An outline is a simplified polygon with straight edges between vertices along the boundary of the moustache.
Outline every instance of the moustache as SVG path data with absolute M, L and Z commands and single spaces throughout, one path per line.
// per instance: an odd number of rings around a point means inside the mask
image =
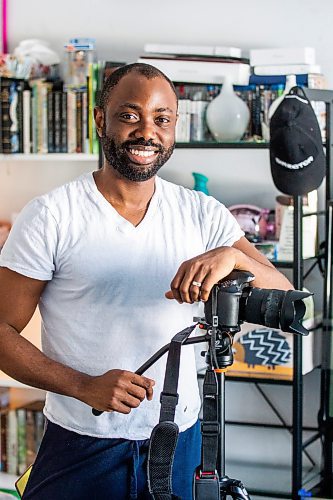
M 143 139 L 138 139 L 136 140 L 132 140 L 126 141 L 122 143 L 121 148 L 124 149 L 130 148 L 136 146 L 148 147 L 152 147 L 156 149 L 158 152 L 163 151 L 164 147 L 160 144 L 154 143 L 150 138 L 147 142 Z

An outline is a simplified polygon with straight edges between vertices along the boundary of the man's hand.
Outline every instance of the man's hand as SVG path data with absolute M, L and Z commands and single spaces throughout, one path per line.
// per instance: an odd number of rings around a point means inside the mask
M 175 299 L 180 303 L 186 302 L 191 303 L 199 300 L 204 301 L 208 300 L 210 292 L 214 284 L 229 274 L 233 269 L 237 268 L 237 255 L 240 251 L 232 247 L 220 247 L 202 254 L 182 263 L 170 285 L 171 290 L 164 295 L 169 299 Z M 196 286 L 193 282 L 201 283 L 201 286 Z
M 82 401 L 95 408 L 101 411 L 115 411 L 125 414 L 129 414 L 132 408 L 137 408 L 144 399 L 152 400 L 153 394 L 153 387 L 155 384 L 154 380 L 141 376 L 129 371 L 115 369 L 107 372 L 101 376 L 91 377 L 85 384 Z

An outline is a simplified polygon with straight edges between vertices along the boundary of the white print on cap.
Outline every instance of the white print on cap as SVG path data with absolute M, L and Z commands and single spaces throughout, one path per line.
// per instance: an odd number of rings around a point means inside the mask
M 301 162 L 296 164 L 290 164 L 285 162 L 277 157 L 275 157 L 275 159 L 276 163 L 289 169 L 295 170 L 302 169 L 302 168 L 307 166 L 314 161 L 314 160 L 313 156 L 309 156 L 308 158 Z
M 307 100 L 300 97 L 296 95 L 288 95 L 284 97 L 287 98 L 292 98 L 297 99 L 303 103 L 308 104 L 309 104 Z

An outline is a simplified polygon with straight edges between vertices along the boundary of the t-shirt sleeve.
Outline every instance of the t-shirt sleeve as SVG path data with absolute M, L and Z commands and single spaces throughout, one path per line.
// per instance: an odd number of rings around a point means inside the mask
M 203 227 L 203 231 L 205 235 L 206 245 L 206 251 L 222 246 L 231 246 L 243 236 L 244 236 L 244 232 L 240 227 L 236 219 L 226 207 L 211 196 L 203 200 L 205 202 L 205 206 L 203 210 L 204 216 L 202 221 Z
M 41 280 L 51 280 L 55 269 L 55 255 L 58 239 L 58 229 L 56 221 L 47 207 L 37 199 L 30 202 L 19 214 L 11 230 L 8 238 L 0 254 L 0 265 L 28 277 Z

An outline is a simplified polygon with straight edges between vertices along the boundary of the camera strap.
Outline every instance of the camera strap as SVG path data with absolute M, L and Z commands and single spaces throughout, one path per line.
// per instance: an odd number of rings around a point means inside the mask
M 179 432 L 178 426 L 174 421 L 176 408 L 179 396 L 177 391 L 178 387 L 181 349 L 182 345 L 194 330 L 197 324 L 195 324 L 177 333 L 172 339 L 170 344 L 166 367 L 163 390 L 160 397 L 161 406 L 159 423 L 154 428 L 150 439 L 147 470 L 149 492 L 155 500 L 175 500 L 180 498 L 172 494 L 172 469 Z

